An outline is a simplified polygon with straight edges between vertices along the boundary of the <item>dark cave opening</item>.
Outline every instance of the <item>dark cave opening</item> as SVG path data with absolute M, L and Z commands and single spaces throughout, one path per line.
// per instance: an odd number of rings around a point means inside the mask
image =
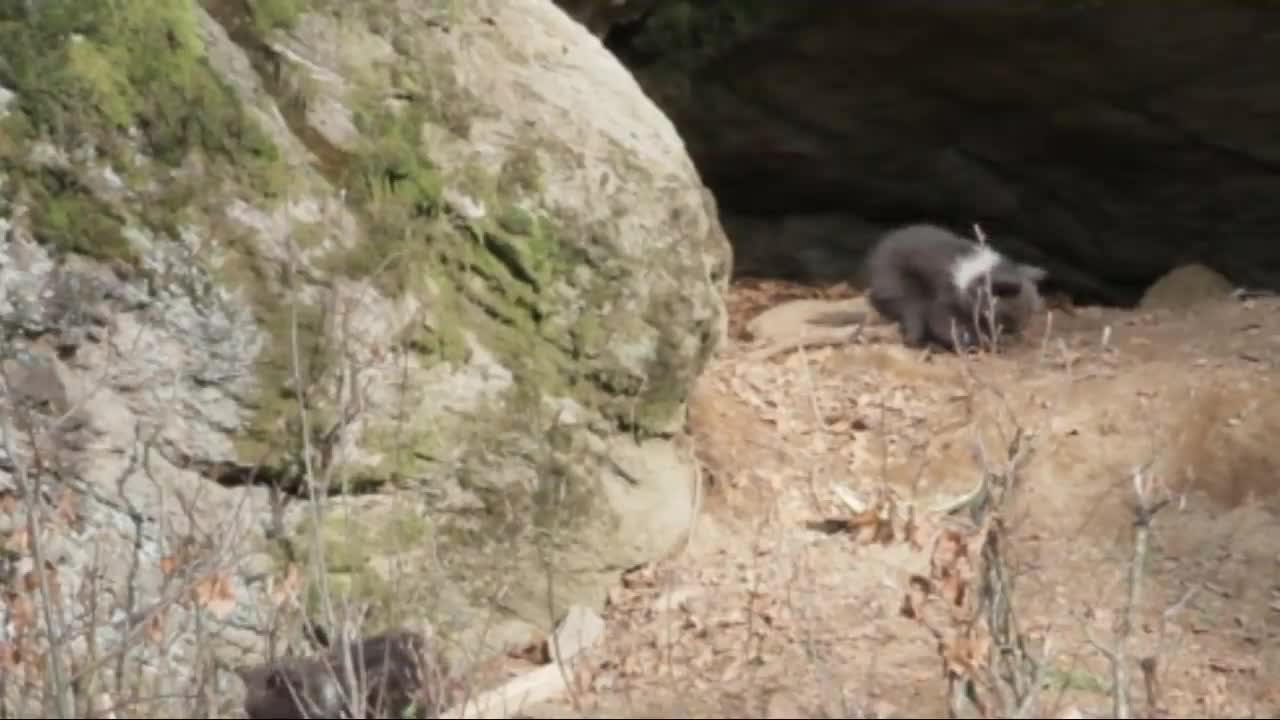
M 1034 245 L 1024 244 L 1008 249 L 1002 241 L 1010 227 L 1003 218 L 955 209 L 940 212 L 923 209 L 919 203 L 882 193 L 866 192 L 865 186 L 843 184 L 837 179 L 806 178 L 793 183 L 794 175 L 779 167 L 764 171 L 720 159 L 693 157 L 706 186 L 715 195 L 723 224 L 735 251 L 734 279 L 775 279 L 824 288 L 850 280 L 856 285 L 866 281 L 862 265 L 872 240 L 898 227 L 920 223 L 942 226 L 966 238 L 975 239 L 975 224 L 994 247 L 1019 260 L 1042 265 L 1053 264 L 1053 259 Z M 781 246 L 762 263 L 741 262 L 742 257 L 760 249 L 743 246 L 753 240 L 736 230 L 745 225 L 785 225 L 795 221 L 802 224 L 806 217 L 848 217 L 875 229 L 856 229 L 858 249 L 850 249 L 834 238 L 827 248 L 802 247 L 780 233 L 777 242 Z M 1161 275 L 1157 270 L 1131 279 L 1117 288 L 1091 282 L 1086 264 L 1062 274 L 1067 264 L 1058 260 L 1059 274 L 1051 272 L 1041 285 L 1043 293 L 1063 296 L 1076 305 L 1131 307 L 1138 303 L 1144 289 Z M 770 186 L 767 195 L 759 192 L 759 177 L 783 178 Z M 810 262 L 786 252 L 788 244 L 799 254 L 820 255 Z M 817 238 L 805 237 L 806 242 L 816 242 Z
M 734 251 L 734 277 L 776 277 L 813 284 L 835 282 L 866 243 L 859 220 L 884 231 L 914 222 L 938 223 L 970 238 L 976 222 L 1005 254 L 1049 269 L 1044 288 L 1081 304 L 1129 307 L 1138 303 L 1149 286 L 1175 268 L 1199 263 L 1241 288 L 1280 290 L 1280 155 L 1272 142 L 1280 111 L 1267 79 L 1280 43 L 1243 42 L 1266 17 L 1263 9 L 1241 4 L 1203 5 L 1169 17 L 1156 2 L 1128 6 L 1033 4 L 1017 10 L 998 2 L 963 8 L 919 2 L 799 3 L 786 5 L 719 0 L 698 4 L 653 0 L 644 12 L 613 25 L 602 39 L 674 123 L 705 183 L 715 196 Z M 858 235 L 821 242 L 821 233 Z

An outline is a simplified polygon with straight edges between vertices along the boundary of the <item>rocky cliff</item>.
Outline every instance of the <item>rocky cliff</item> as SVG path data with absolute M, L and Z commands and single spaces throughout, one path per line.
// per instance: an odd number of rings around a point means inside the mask
M 546 0 L 494 0 L 463 3 L 191 0 L 50 1 L 7 5 L 0 13 L 0 326 L 5 414 L 0 486 L 6 618 L 0 645 L 38 653 L 49 645 L 48 619 L 20 608 L 54 607 L 55 676 L 108 666 L 149 679 L 145 694 L 180 691 L 197 666 L 232 666 L 265 651 L 265 637 L 305 616 L 331 629 L 352 609 L 373 625 L 428 624 L 454 647 L 491 650 L 550 626 L 570 602 L 599 606 L 617 572 L 664 553 L 683 536 L 693 512 L 695 471 L 682 439 L 687 388 L 724 334 L 729 249 L 712 201 L 673 126 L 594 36 Z

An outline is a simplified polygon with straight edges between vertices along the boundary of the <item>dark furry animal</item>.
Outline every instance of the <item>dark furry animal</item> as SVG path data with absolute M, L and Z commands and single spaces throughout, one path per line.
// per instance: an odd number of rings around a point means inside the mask
M 442 659 L 431 652 L 426 639 L 418 633 L 394 631 L 351 643 L 348 654 L 336 649 L 318 658 L 291 658 L 240 669 L 238 673 L 246 685 L 245 713 L 252 720 L 319 718 L 350 718 L 352 692 L 348 685 L 347 668 L 352 670 L 357 688 L 364 690 L 354 699 L 364 703 L 364 718 L 437 717 L 450 702 L 455 685 L 446 680 L 447 669 Z
M 905 345 L 918 348 L 932 342 L 952 351 L 959 349 L 953 339 L 958 339 L 960 348 L 972 348 L 980 339 L 991 340 L 996 333 L 1017 334 L 1024 328 L 1028 319 L 1043 306 L 1037 286 L 1048 274 L 1041 268 L 1012 261 L 990 247 L 970 241 L 940 227 L 922 224 L 903 227 L 885 234 L 869 254 L 866 267 L 869 278 L 869 303 L 883 316 L 899 325 Z

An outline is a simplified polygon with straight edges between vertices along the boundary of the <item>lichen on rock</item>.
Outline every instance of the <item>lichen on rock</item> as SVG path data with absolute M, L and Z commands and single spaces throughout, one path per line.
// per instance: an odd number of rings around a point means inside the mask
M 272 548 L 270 576 L 323 557 L 328 571 L 309 574 L 308 608 L 318 587 L 350 591 L 374 610 L 373 624 L 429 620 L 466 642 L 501 643 L 553 622 L 568 603 L 600 604 L 617 572 L 665 552 L 681 537 L 692 515 L 693 459 L 679 444 L 687 390 L 724 334 L 729 249 L 711 199 L 671 125 L 599 43 L 546 0 L 463 3 L 133 0 L 92 5 L 51 0 L 0 14 L 0 85 L 13 92 L 0 119 L 0 182 L 5 186 L 3 276 L 35 289 L 61 272 L 82 289 L 92 276 L 98 331 L 74 335 L 80 315 L 33 319 L 55 346 L 75 335 L 60 371 L 113 460 L 82 464 L 85 484 L 107 494 L 128 486 L 130 499 L 95 506 L 99 523 L 115 522 L 128 503 L 150 503 L 147 517 L 168 518 L 161 492 L 146 486 L 124 449 L 143 442 L 158 448 L 165 480 L 210 493 L 198 523 L 183 520 L 184 532 L 218 535 L 221 521 L 244 527 L 248 546 Z M 257 561 L 233 612 L 247 627 L 266 587 Z M 303 496 L 333 494 L 320 510 L 305 501 L 273 513 L 263 481 Z M 251 528 L 281 523 L 275 541 Z

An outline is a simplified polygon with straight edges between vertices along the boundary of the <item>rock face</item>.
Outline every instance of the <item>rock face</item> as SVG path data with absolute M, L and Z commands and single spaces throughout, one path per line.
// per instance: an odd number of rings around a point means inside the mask
M 1139 306 L 1144 309 L 1154 309 L 1187 310 L 1199 304 L 1222 299 L 1229 296 L 1233 288 L 1230 282 L 1218 273 L 1200 264 L 1191 264 L 1176 268 L 1160 278 L 1148 288 L 1142 297 Z
M 160 0 L 82 5 L 53 0 L 0 11 L 0 290 L 6 442 L 0 469 L 6 587 L 31 589 L 38 557 L 61 578 L 53 592 L 68 606 L 89 595 L 105 598 L 71 630 L 95 635 L 100 653 L 129 647 L 130 661 L 155 683 L 148 647 L 128 643 L 144 624 L 186 671 L 211 658 L 197 651 L 194 618 L 219 659 L 242 663 L 259 653 L 267 628 L 294 617 L 295 598 L 314 620 L 336 624 L 349 594 L 373 624 L 430 622 L 438 635 L 478 653 L 550 626 L 570 603 L 599 606 L 617 572 L 668 551 L 686 530 L 692 510 L 693 460 L 681 445 L 686 391 L 726 331 L 723 292 L 731 255 L 712 200 L 671 124 L 589 32 L 547 0 L 440 3 L 262 2 Z M 36 643 L 38 623 L 8 624 L 0 643 Z M 24 517 L 45 507 L 40 554 L 34 554 Z M 187 675 L 168 667 L 162 682 L 180 684 Z
M 1175 11 L 1159 0 L 1114 3 L 1057 1 L 948 3 L 890 0 L 835 3 L 777 3 L 741 0 L 699 3 L 663 0 L 639 25 L 609 37 L 609 43 L 676 123 L 724 212 L 737 258 L 735 272 L 839 277 L 867 244 L 857 236 L 833 231 L 825 241 L 809 233 L 837 214 L 887 227 L 929 220 L 968 234 L 977 221 L 995 244 L 1028 261 L 1048 266 L 1053 280 L 1085 299 L 1135 303 L 1147 285 L 1174 266 L 1199 261 L 1240 284 L 1280 288 L 1280 134 L 1280 97 L 1272 69 L 1280 62 L 1280 36 L 1256 31 L 1280 23 L 1280 6 L 1255 3 L 1183 3 Z M 766 216 L 776 226 L 766 233 L 739 232 L 728 215 Z

